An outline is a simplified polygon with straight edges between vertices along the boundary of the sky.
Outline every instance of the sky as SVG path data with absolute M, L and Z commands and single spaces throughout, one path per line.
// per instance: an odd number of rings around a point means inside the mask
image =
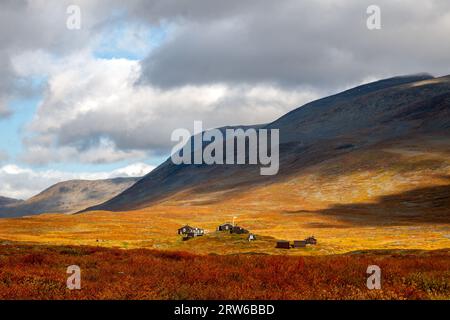
M 193 120 L 202 120 L 205 128 L 239 124 L 258 124 L 272 121 L 289 111 L 315 99 L 370 81 L 394 76 L 425 72 L 438 76 L 450 74 L 450 2 L 446 0 L 415 1 L 411 0 L 348 0 L 344 1 L 320 0 L 234 0 L 224 1 L 202 0 L 130 0 L 126 2 L 113 0 L 0 0 L 0 196 L 26 199 L 55 183 L 70 179 L 100 179 L 121 176 L 141 176 L 149 172 L 168 157 L 174 142 L 170 141 L 171 132 L 178 127 L 193 130 Z M 381 28 L 374 30 L 367 28 L 368 6 L 373 4 L 380 8 Z M 73 19 L 73 11 L 67 11 L 70 5 L 76 5 L 80 12 L 80 28 L 67 28 L 68 19 Z

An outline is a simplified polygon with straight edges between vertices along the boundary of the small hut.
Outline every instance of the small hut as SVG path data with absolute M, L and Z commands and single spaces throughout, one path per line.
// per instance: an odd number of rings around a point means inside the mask
M 279 240 L 276 244 L 276 248 L 285 249 L 290 249 L 290 243 L 289 241 Z
M 251 234 L 249 234 L 247 239 L 249 240 L 247 241 L 252 241 L 256 240 L 256 236 L 255 235 L 250 233 Z
M 295 248 L 306 247 L 306 240 L 295 240 L 293 244 L 293 248 Z
M 219 231 L 228 231 L 232 229 L 233 227 L 233 225 L 229 223 L 225 223 L 220 225 L 219 225 L 217 229 Z

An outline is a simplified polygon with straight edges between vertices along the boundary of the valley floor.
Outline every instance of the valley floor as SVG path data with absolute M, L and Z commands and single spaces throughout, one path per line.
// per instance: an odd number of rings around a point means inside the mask
M 262 208 L 256 205 L 252 209 L 247 202 L 241 209 L 238 204 L 233 205 L 232 209 L 227 206 L 209 205 L 181 207 L 159 206 L 137 211 L 121 212 L 90 212 L 77 215 L 50 214 L 11 219 L 0 219 L 0 240 L 33 244 L 56 245 L 79 245 L 113 247 L 129 249 L 140 248 L 175 251 L 183 251 L 202 254 L 226 254 L 249 253 L 284 255 L 321 255 L 340 254 L 358 250 L 383 250 L 404 249 L 433 250 L 450 248 L 450 223 L 429 223 L 408 218 L 407 222 L 384 220 L 384 224 L 358 223 L 357 218 L 352 221 L 346 221 L 332 215 L 323 215 L 312 212 L 298 212 L 278 211 Z M 232 219 L 234 213 L 237 217 L 236 223 L 256 235 L 256 241 L 248 242 L 246 236 L 232 235 L 226 232 L 216 232 L 217 226 Z M 276 240 L 302 240 L 312 235 L 318 239 L 318 245 L 304 248 L 285 250 L 275 248 Z M 183 242 L 176 230 L 186 224 L 205 229 L 207 235 Z
M 295 257 L 272 255 L 196 255 L 188 253 L 138 249 L 127 250 L 97 247 L 73 246 L 34 246 L 3 243 L 0 247 L 0 299 L 450 299 L 450 250 L 426 251 L 371 251 L 342 255 Z M 81 290 L 66 289 L 67 268 L 71 265 L 78 265 L 81 270 Z M 369 290 L 366 285 L 368 276 L 366 272 L 369 265 L 378 265 L 381 269 L 381 290 Z

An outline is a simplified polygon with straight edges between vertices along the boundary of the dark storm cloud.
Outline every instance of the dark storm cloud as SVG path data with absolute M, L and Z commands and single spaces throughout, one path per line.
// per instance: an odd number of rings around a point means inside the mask
M 288 1 L 224 1 L 218 6 L 216 1 L 194 1 L 192 6 L 188 6 L 185 1 L 154 2 L 150 5 L 141 7 L 140 16 L 149 15 L 151 21 L 159 14 L 159 19 L 170 18 L 177 19 L 178 27 L 170 39 L 146 58 L 143 62 L 144 73 L 141 81 L 164 87 L 222 82 L 229 83 L 273 83 L 284 86 L 304 85 L 322 88 L 334 88 L 357 83 L 366 79 L 418 72 L 429 72 L 437 74 L 450 73 L 450 43 L 449 39 L 450 21 L 450 3 L 444 0 L 427 1 L 378 1 L 382 15 L 382 30 L 371 31 L 366 28 L 366 9 L 373 1 Z

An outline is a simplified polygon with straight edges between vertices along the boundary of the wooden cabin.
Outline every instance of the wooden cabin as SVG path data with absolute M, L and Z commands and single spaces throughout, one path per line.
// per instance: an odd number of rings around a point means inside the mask
M 228 231 L 232 229 L 233 227 L 233 225 L 229 223 L 225 223 L 220 225 L 219 225 L 217 229 L 219 231 Z
M 293 244 L 293 248 L 295 248 L 306 247 L 306 240 L 295 240 Z
M 203 236 L 204 234 L 204 229 L 194 227 L 188 226 L 190 225 L 186 225 L 178 229 L 178 234 L 182 235 L 186 238 L 192 238 L 198 236 Z
M 185 234 L 192 232 L 195 228 L 192 227 L 188 225 L 186 225 L 178 229 L 178 234 L 182 235 Z
M 276 248 L 285 249 L 290 249 L 290 243 L 289 241 L 279 240 L 278 240 L 276 244 Z
M 234 226 L 230 229 L 230 233 L 239 234 L 245 234 L 249 233 L 249 231 L 239 226 Z

